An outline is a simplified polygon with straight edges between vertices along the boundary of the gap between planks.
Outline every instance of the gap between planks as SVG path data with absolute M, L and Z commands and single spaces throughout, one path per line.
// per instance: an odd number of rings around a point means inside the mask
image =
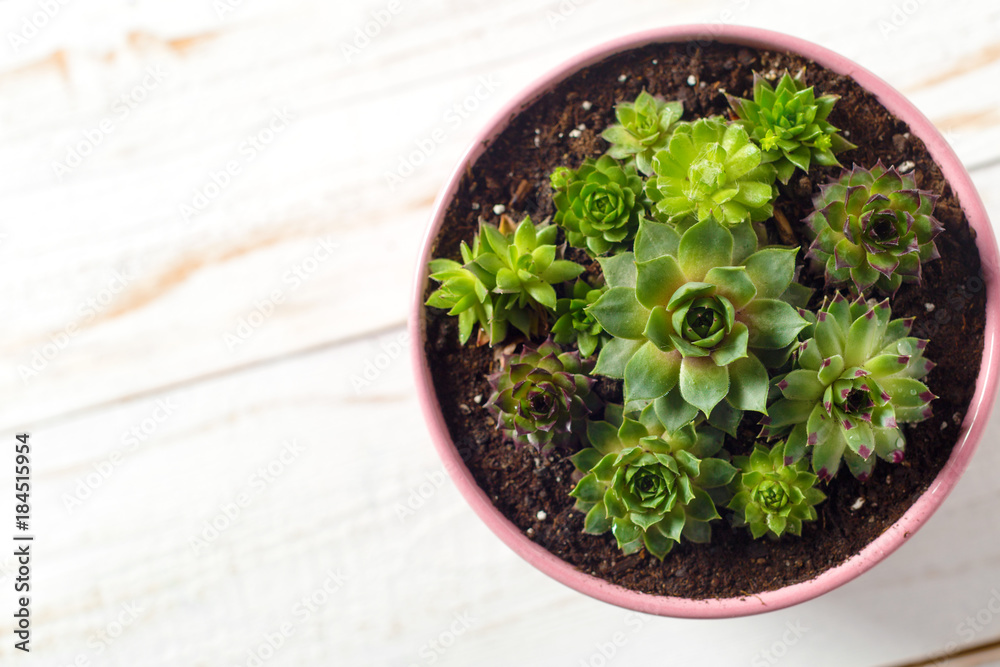
M 996 661 L 1000 661 L 1000 638 L 993 641 L 976 645 L 948 654 L 938 654 L 934 657 L 914 662 L 894 664 L 888 667 L 980 667 Z
M 345 337 L 323 342 L 250 361 L 240 364 L 217 369 L 200 375 L 195 375 L 179 380 L 146 388 L 139 391 L 37 419 L 18 428 L 23 431 L 54 425 L 114 406 L 148 398 L 167 392 L 185 388 L 203 382 L 220 379 L 243 372 L 263 368 L 297 358 L 328 352 L 337 348 L 391 333 L 405 328 L 407 324 L 405 320 L 388 324 L 378 328 L 351 334 Z

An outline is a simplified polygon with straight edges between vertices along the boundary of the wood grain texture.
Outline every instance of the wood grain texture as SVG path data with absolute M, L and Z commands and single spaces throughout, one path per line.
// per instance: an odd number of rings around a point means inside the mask
M 416 252 L 434 196 L 478 128 L 523 86 L 582 49 L 653 24 L 699 22 L 746 23 L 800 35 L 849 56 L 902 90 L 942 129 L 968 166 L 994 220 L 1000 218 L 1000 7 L 985 0 L 896 3 L 842 2 L 834 13 L 788 0 L 554 1 L 400 0 L 401 9 L 368 45 L 347 57 L 343 48 L 388 0 L 253 2 L 163 4 L 114 0 L 68 3 L 17 48 L 11 41 L 40 10 L 37 1 L 14 0 L 0 5 L 0 311 L 8 316 L 0 332 L 0 438 L 30 428 L 36 448 L 35 656 L 13 652 L 9 625 L 0 625 L 0 663 L 68 665 L 81 656 L 92 665 L 245 665 L 287 623 L 290 630 L 266 665 L 598 665 L 601 648 L 615 644 L 613 664 L 726 665 L 893 665 L 1000 638 L 1000 619 L 988 612 L 1000 579 L 1000 521 L 996 514 L 999 419 L 995 416 L 969 473 L 932 521 L 887 563 L 821 600 L 760 617 L 710 623 L 636 616 L 577 595 L 525 565 L 486 530 L 444 477 L 421 422 L 405 354 L 392 353 L 402 339 Z M 385 176 L 429 140 L 434 151 L 393 189 Z M 448 111 L 474 94 L 484 76 L 496 87 L 460 122 Z M 269 481 L 261 476 L 292 439 L 304 447 Z M 0 558 L 2 609 L 12 608 L 12 559 Z M 109 644 L 102 639 L 130 603 L 135 617 Z M 212 520 L 230 525 L 206 545 L 191 544 Z M 387 367 L 359 390 L 351 380 L 383 358 Z M 970 638 L 966 616 L 992 615 Z M 225 515 L 242 492 L 248 501 L 233 519 Z M 0 474 L 0 497 L 9 497 L 10 481 Z M 302 597 L 324 598 L 310 611 Z

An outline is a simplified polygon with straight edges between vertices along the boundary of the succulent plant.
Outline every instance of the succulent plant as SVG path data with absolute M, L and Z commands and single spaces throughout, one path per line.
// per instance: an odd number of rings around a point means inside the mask
M 589 358 L 609 336 L 605 334 L 599 323 L 587 309 L 591 305 L 606 291 L 606 286 L 595 288 L 581 277 L 574 283 L 570 297 L 558 299 L 556 309 L 556 320 L 551 329 L 555 342 L 562 344 L 576 344 L 582 357 Z
M 808 173 L 812 162 L 825 166 L 840 165 L 834 154 L 857 147 L 841 137 L 837 128 L 826 120 L 840 96 L 828 95 L 816 98 L 813 87 L 806 87 L 804 67 L 793 77 L 786 71 L 775 88 L 760 74 L 754 73 L 753 100 L 727 95 L 729 103 L 754 142 L 763 149 L 763 163 L 773 164 L 779 179 L 784 183 L 788 182 L 796 167 Z
M 738 124 L 727 124 L 721 117 L 711 117 L 677 125 L 666 148 L 657 152 L 653 159 L 654 176 L 647 181 L 646 192 L 658 212 L 671 223 L 690 218 L 702 220 L 712 217 L 722 223 L 731 225 L 750 220 L 760 222 L 771 217 L 776 194 L 774 166 L 763 163 L 762 151 L 750 139 L 745 129 Z
M 748 526 L 755 540 L 769 533 L 776 539 L 786 532 L 800 536 L 803 521 L 814 521 L 817 516 L 814 506 L 825 500 L 825 495 L 816 487 L 818 477 L 808 471 L 808 464 L 804 459 L 790 464 L 784 464 L 784 443 L 779 443 L 769 450 L 757 445 L 749 457 L 738 456 L 732 461 L 742 474 L 737 476 L 731 485 L 734 495 L 728 506 L 734 513 L 734 526 Z
M 670 225 L 644 221 L 635 243 L 635 251 L 600 260 L 609 289 L 589 310 L 612 338 L 603 347 L 594 373 L 624 379 L 625 401 L 652 400 L 661 414 L 670 415 L 674 426 L 693 420 L 699 412 L 709 417 L 720 403 L 733 409 L 767 412 L 768 369 L 786 362 L 799 333 L 809 323 L 783 298 L 793 281 L 797 249 L 772 247 L 755 251 L 739 265 L 734 265 L 734 238 L 731 231 L 711 218 L 697 223 L 680 236 Z
M 602 405 L 599 397 L 591 391 L 594 380 L 586 374 L 593 364 L 581 360 L 578 351 L 564 352 L 549 339 L 537 347 L 524 346 L 519 353 L 506 358 L 502 369 L 488 378 L 494 391 L 485 407 L 496 417 L 497 427 L 518 446 L 529 445 L 543 453 L 549 453 L 557 447 L 574 444 L 584 437 L 587 416 Z
M 561 258 L 562 252 L 555 244 L 558 228 L 547 225 L 536 227 L 527 215 L 512 233 L 504 234 L 490 224 L 483 222 L 471 248 L 463 242 L 460 249 L 464 265 L 449 259 L 435 259 L 430 263 L 431 279 L 443 283 L 428 299 L 427 304 L 433 307 L 450 309 L 449 314 L 459 316 L 459 338 L 464 345 L 477 323 L 486 332 L 491 346 L 506 338 L 509 323 L 528 336 L 540 334 L 548 323 L 548 315 L 557 308 L 557 295 L 552 285 L 576 278 L 584 270 L 583 266 Z
M 870 171 L 856 165 L 837 180 L 821 187 L 821 192 L 814 200 L 815 210 L 806 220 L 815 236 L 808 256 L 825 263 L 827 282 L 837 284 L 851 280 L 858 291 L 863 293 L 873 285 L 886 292 L 894 293 L 903 282 L 920 282 L 922 263 L 940 257 L 933 239 L 944 229 L 932 214 L 937 195 L 917 189 L 913 174 L 900 175 L 895 168 L 887 169 L 880 162 Z
M 573 456 L 574 465 L 585 474 L 570 494 L 576 498 L 576 509 L 586 513 L 584 532 L 601 535 L 611 529 L 623 553 L 633 553 L 644 547 L 660 561 L 682 538 L 703 543 L 711 539 L 710 521 L 720 518 L 710 490 L 723 490 L 736 474 L 736 469 L 724 459 L 712 458 L 721 448 L 722 434 L 706 424 L 690 424 L 672 433 L 665 431 L 658 421 L 652 405 L 648 405 L 637 415 L 624 416 L 621 406 L 609 405 L 605 408 L 605 421 L 590 422 L 587 432 L 591 446 Z
M 608 154 L 596 160 L 587 158 L 576 171 L 561 166 L 552 173 L 550 180 L 554 191 L 553 200 L 556 210 L 554 221 L 565 229 L 568 242 L 573 246 L 587 249 L 591 254 L 598 255 L 626 248 L 635 236 L 640 216 L 648 210 L 642 179 L 631 164 L 623 166 Z
M 679 101 L 668 102 L 659 97 L 655 97 L 643 90 L 634 102 L 622 102 L 616 105 L 615 112 L 618 123 L 609 127 L 602 133 L 602 137 L 612 145 L 607 154 L 615 159 L 624 160 L 634 160 L 638 171 L 648 176 L 653 173 L 652 160 L 655 153 L 659 150 L 665 148 L 672 133 L 683 113 L 683 103 Z
M 869 306 L 861 297 L 850 303 L 839 293 L 826 302 L 818 314 L 812 337 L 802 343 L 796 355 L 793 371 L 776 378 L 777 399 L 769 405 L 762 434 L 770 438 L 788 435 L 784 453 L 786 463 L 797 461 L 811 448 L 813 469 L 824 480 L 835 475 L 843 458 L 852 474 L 864 481 L 869 477 L 877 457 L 897 464 L 904 458 L 905 438 L 898 424 L 919 422 L 932 415 L 930 403 L 936 397 L 921 380 L 935 365 L 923 357 L 927 341 L 909 336 L 913 319 L 892 319 L 888 300 Z

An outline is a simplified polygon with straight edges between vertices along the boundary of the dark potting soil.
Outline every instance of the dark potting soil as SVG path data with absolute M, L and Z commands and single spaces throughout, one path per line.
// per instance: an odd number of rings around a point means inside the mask
M 584 571 L 635 591 L 697 599 L 750 595 L 810 579 L 856 553 L 894 523 L 928 487 L 950 456 L 974 390 L 981 362 L 986 298 L 975 239 L 956 197 L 922 142 L 852 79 L 831 72 L 797 56 L 719 44 L 649 45 L 611 58 L 576 74 L 522 112 L 466 174 L 450 207 L 433 256 L 458 258 L 459 242 L 472 240 L 481 218 L 497 225 L 499 203 L 516 223 L 527 213 L 540 223 L 553 213 L 548 176 L 558 165 L 577 166 L 585 157 L 601 155 L 607 148 L 599 133 L 614 121 L 614 103 L 635 98 L 641 90 L 685 102 L 685 120 L 729 112 L 722 90 L 748 98 L 754 71 L 773 75 L 807 66 L 807 81 L 820 92 L 841 95 L 830 120 L 859 148 L 839 156 L 844 165 L 873 166 L 878 159 L 905 170 L 914 165 L 918 186 L 941 195 L 934 213 L 947 229 L 936 239 L 942 258 L 925 265 L 922 285 L 904 285 L 892 300 L 893 317 L 916 316 L 915 335 L 931 338 L 926 356 L 939 364 L 926 381 L 936 395 L 933 418 L 906 428 L 906 461 L 893 466 L 880 460 L 867 483 L 859 482 L 844 469 L 824 489 L 829 499 L 818 507 L 819 520 L 805 525 L 801 537 L 753 540 L 747 531 L 731 529 L 725 509 L 722 521 L 714 521 L 711 544 L 680 544 L 661 562 L 643 552 L 624 557 L 610 533 L 595 537 L 582 533 L 583 515 L 573 509 L 574 470 L 566 452 L 547 458 L 504 441 L 483 405 L 491 394 L 486 377 L 495 368 L 494 349 L 458 344 L 456 319 L 428 308 L 426 348 L 438 396 L 452 437 L 474 477 L 499 510 L 535 542 Z M 840 173 L 839 168 L 814 168 L 807 177 L 799 171 L 781 192 L 775 208 L 791 222 L 792 239 L 772 221 L 767 223 L 772 243 L 807 243 L 800 221 L 810 213 L 815 186 Z M 734 454 L 750 451 L 758 429 L 754 416 L 748 413 L 738 438 L 728 438 L 726 448 Z M 806 267 L 800 281 L 817 288 L 812 307 L 831 293 L 814 267 Z M 608 400 L 621 401 L 621 384 L 603 378 L 597 389 Z M 586 254 L 568 252 L 576 261 L 587 262 Z

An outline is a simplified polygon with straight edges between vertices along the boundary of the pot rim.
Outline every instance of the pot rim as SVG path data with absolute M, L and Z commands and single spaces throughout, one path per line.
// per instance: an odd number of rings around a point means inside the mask
M 1000 309 L 990 297 L 996 294 L 1000 254 L 985 208 L 965 168 L 941 134 L 914 105 L 882 79 L 843 56 L 811 42 L 785 34 L 752 27 L 706 24 L 663 27 L 623 36 L 587 50 L 555 68 L 523 90 L 479 131 L 435 202 L 419 258 L 409 320 L 410 350 L 421 408 L 435 446 L 451 478 L 474 511 L 505 544 L 539 570 L 575 590 L 608 603 L 644 613 L 685 618 L 730 618 L 777 610 L 815 598 L 858 577 L 903 545 L 928 519 L 950 493 L 969 464 L 985 428 L 997 392 Z M 974 393 L 951 456 L 929 487 L 893 525 L 853 556 L 807 581 L 743 597 L 698 600 L 636 592 L 583 572 L 532 541 L 495 507 L 468 470 L 451 438 L 439 406 L 424 348 L 426 330 L 423 297 L 428 279 L 427 266 L 448 207 L 458 189 L 467 166 L 471 166 L 520 113 L 569 76 L 612 55 L 654 43 L 678 42 L 725 43 L 798 54 L 839 74 L 849 76 L 874 95 L 887 110 L 910 126 L 910 132 L 921 139 L 955 192 L 976 235 L 987 297 L 983 355 Z

